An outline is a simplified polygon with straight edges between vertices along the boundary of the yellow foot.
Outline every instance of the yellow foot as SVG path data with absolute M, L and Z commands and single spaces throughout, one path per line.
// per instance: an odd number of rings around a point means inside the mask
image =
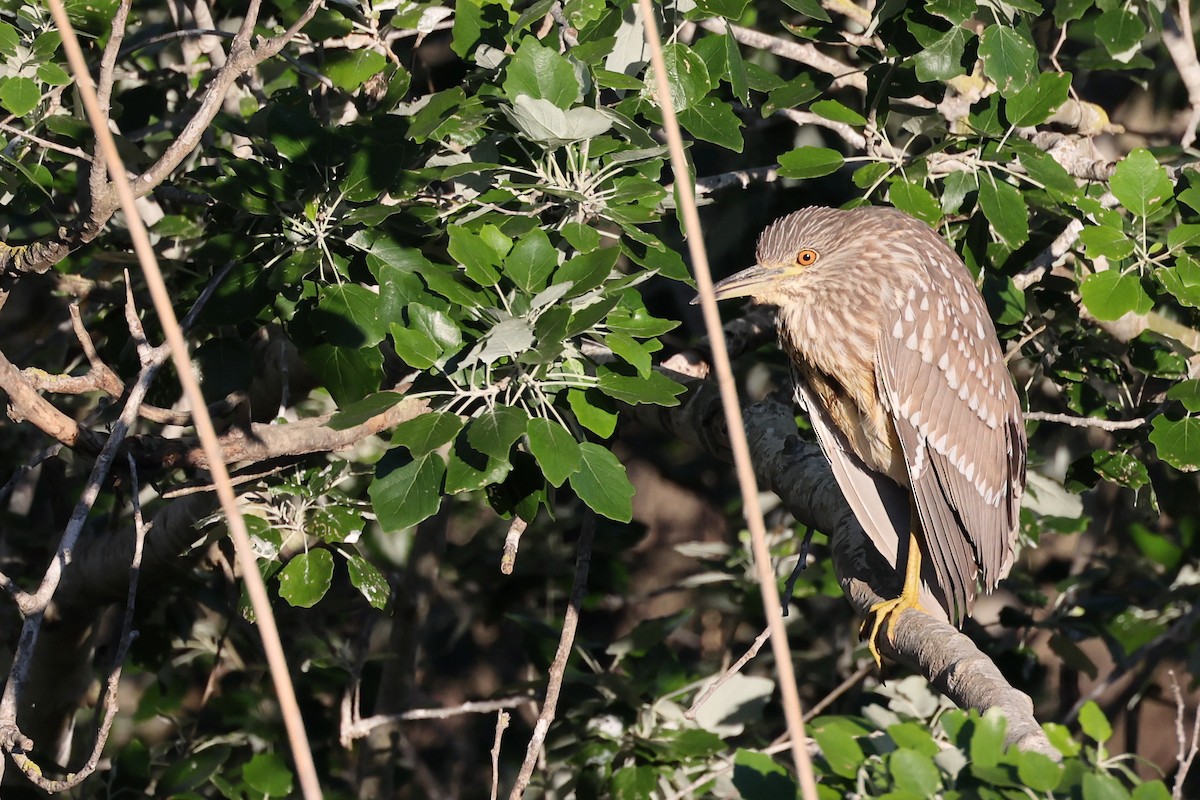
M 903 592 L 900 597 L 890 600 L 882 601 L 872 606 L 869 611 L 871 621 L 871 628 L 868 640 L 868 648 L 878 668 L 882 668 L 882 659 L 878 647 L 878 636 L 885 620 L 887 621 L 887 634 L 889 641 L 894 641 L 896 622 L 903 612 L 909 609 L 914 609 L 925 613 L 924 608 L 920 605 L 918 597 Z M 860 630 L 860 636 L 867 626 L 865 619 Z

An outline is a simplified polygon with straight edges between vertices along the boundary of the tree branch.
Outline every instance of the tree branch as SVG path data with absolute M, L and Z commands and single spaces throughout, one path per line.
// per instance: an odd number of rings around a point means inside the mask
M 795 405 L 769 398 L 746 409 L 744 417 L 757 471 L 763 483 L 779 495 L 798 521 L 830 534 L 834 566 L 844 593 L 861 616 L 885 595 L 894 596 L 899 591 L 899 575 L 886 558 L 875 549 L 840 492 L 827 461 L 818 446 L 801 441 L 794 419 Z M 967 636 L 945 621 L 911 610 L 899 616 L 894 643 L 880 637 L 881 652 L 921 674 L 960 708 L 1000 708 L 1008 720 L 1007 743 L 1055 757 L 1059 757 L 1034 717 L 1031 698 L 1010 685 L 987 656 Z M 692 381 L 693 388 L 682 406 L 672 409 L 643 406 L 633 407 L 632 416 L 660 428 L 722 459 L 730 458 L 719 399 L 713 386 Z

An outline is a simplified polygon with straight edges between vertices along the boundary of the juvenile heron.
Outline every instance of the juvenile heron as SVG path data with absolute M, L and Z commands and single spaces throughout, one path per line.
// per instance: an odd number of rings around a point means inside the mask
M 877 638 L 884 620 L 891 639 L 899 616 L 910 608 L 945 616 L 958 626 L 973 607 L 979 581 L 990 592 L 1011 568 L 1025 474 L 1027 443 L 1019 404 L 987 309 L 962 260 L 930 227 L 894 209 L 867 206 L 848 211 L 813 206 L 777 220 L 760 235 L 755 265 L 718 283 L 716 299 L 746 296 L 778 307 L 778 338 L 792 365 L 798 401 L 806 406 L 821 447 L 850 506 L 875 547 L 906 575 L 900 597 L 874 604 L 868 646 L 879 664 Z M 921 604 L 922 586 L 939 608 Z

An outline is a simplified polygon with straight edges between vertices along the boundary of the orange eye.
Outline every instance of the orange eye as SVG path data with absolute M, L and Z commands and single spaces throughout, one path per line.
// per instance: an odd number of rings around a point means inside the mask
M 818 260 L 819 255 L 815 250 L 809 249 L 802 249 L 797 255 L 795 260 L 797 265 L 804 267 L 810 266 Z

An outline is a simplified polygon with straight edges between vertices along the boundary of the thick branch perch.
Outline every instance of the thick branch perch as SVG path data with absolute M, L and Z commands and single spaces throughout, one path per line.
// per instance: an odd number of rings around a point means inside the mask
M 885 594 L 892 597 L 899 591 L 899 575 L 871 543 L 838 489 L 828 462 L 817 446 L 801 441 L 794 420 L 795 406 L 769 398 L 746 409 L 744 418 L 759 479 L 779 495 L 798 521 L 830 534 L 834 566 L 843 590 L 855 609 L 862 615 Z M 960 708 L 1000 708 L 1008 720 L 1008 743 L 1059 757 L 1033 715 L 1033 703 L 1027 695 L 1011 686 L 971 639 L 946 622 L 910 610 L 899 617 L 894 644 L 881 640 L 881 652 L 924 676 Z M 717 456 L 729 458 L 719 399 L 713 386 L 697 384 L 682 407 L 671 409 L 637 408 L 635 415 Z M 882 575 L 887 585 L 880 585 Z

